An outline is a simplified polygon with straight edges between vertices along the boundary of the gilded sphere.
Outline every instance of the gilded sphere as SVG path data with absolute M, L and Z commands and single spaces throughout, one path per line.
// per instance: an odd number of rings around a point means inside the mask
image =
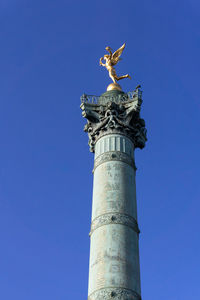
M 107 87 L 107 91 L 115 90 L 122 91 L 122 90 L 121 86 L 117 83 L 112 83 Z

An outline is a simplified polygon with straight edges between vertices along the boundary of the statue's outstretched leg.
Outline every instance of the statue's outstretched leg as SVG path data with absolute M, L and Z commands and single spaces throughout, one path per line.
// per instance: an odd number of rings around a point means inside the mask
M 116 78 L 117 82 L 118 81 L 122 79 L 127 78 L 131 79 L 130 75 L 128 74 L 125 75 L 117 77 Z

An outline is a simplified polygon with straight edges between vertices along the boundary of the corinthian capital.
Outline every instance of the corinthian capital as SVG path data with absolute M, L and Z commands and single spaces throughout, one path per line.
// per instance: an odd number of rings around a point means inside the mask
M 90 150 L 91 152 L 95 152 L 95 144 L 98 139 L 105 135 L 115 133 L 121 134 L 127 136 L 131 139 L 133 143 L 135 148 L 143 148 L 147 139 L 146 134 L 145 121 L 140 118 L 140 112 L 142 101 L 142 93 L 140 89 L 137 89 L 133 92 L 125 93 L 121 91 L 117 90 L 108 91 L 99 97 L 95 96 L 89 96 L 84 94 L 81 98 L 81 102 L 82 115 L 87 119 L 87 123 L 83 129 L 88 133 Z

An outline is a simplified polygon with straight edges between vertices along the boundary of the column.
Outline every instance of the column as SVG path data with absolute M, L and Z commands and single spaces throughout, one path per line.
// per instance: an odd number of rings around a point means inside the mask
M 96 104 L 85 101 L 81 106 L 83 112 L 83 116 L 88 119 L 88 123 L 85 128 L 89 135 L 89 143 L 91 151 L 95 153 L 94 168 L 93 196 L 92 211 L 92 219 L 90 235 L 91 240 L 90 251 L 89 283 L 88 292 L 88 300 L 105 300 L 109 299 L 132 300 L 137 300 L 141 299 L 140 277 L 139 254 L 139 230 L 137 220 L 137 210 L 136 195 L 134 149 L 137 147 L 143 148 L 146 140 L 146 130 L 144 126 L 144 120 L 139 118 L 139 112 L 141 104 L 141 98 L 138 97 L 138 93 L 131 99 L 124 93 L 115 91 L 115 93 L 109 91 L 99 98 Z

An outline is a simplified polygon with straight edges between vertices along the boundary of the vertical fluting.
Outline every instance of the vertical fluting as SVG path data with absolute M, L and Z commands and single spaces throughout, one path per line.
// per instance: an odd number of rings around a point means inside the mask
M 89 300 L 97 300 L 118 299 L 122 300 L 139 299 L 141 294 L 140 285 L 139 248 L 138 244 L 139 232 L 137 222 L 137 214 L 134 155 L 134 146 L 131 140 L 123 134 L 109 134 L 102 137 L 96 142 L 95 147 L 94 177 L 93 190 L 92 220 L 90 236 L 91 240 L 90 251 L 89 284 L 88 292 Z

